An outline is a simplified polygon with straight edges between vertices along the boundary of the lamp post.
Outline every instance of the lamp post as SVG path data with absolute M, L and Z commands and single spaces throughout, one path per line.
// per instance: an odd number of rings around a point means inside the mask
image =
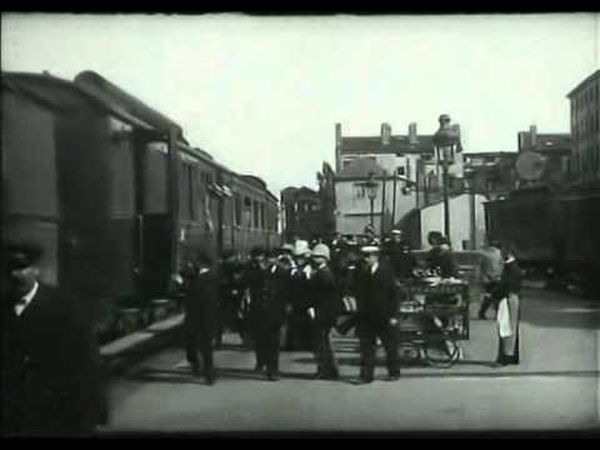
M 472 167 L 466 167 L 464 171 L 464 176 L 465 186 L 469 196 L 470 229 L 470 249 L 475 251 L 477 246 L 476 239 L 476 222 L 475 199 L 475 173 Z
M 363 185 L 367 192 L 367 196 L 370 201 L 370 226 L 373 231 L 374 229 L 374 201 L 377 195 L 378 183 L 374 179 L 374 174 L 375 173 L 371 172 L 367 180 Z
M 448 191 L 448 169 L 450 165 L 454 163 L 454 159 L 456 148 L 459 142 L 459 131 L 450 125 L 450 116 L 446 114 L 442 114 L 439 118 L 440 127 L 436 132 L 433 137 L 434 146 L 436 147 L 437 161 L 442 167 L 443 173 L 443 177 L 442 181 L 443 185 L 444 217 L 444 232 L 446 237 L 450 238 L 449 196 Z

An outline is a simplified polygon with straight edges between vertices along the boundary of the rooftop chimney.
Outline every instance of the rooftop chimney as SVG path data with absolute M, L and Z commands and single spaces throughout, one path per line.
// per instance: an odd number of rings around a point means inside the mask
M 417 144 L 417 124 L 413 122 L 409 124 L 408 136 L 410 145 L 411 144 Z
M 531 148 L 535 148 L 537 145 L 537 129 L 536 125 L 531 125 L 530 128 L 530 142 Z
M 341 169 L 341 154 L 342 140 L 342 136 L 341 123 L 335 123 L 335 160 L 336 172 L 339 172 Z
M 391 130 L 391 126 L 387 123 L 382 123 L 381 126 L 381 144 L 384 145 L 389 145 L 390 143 Z

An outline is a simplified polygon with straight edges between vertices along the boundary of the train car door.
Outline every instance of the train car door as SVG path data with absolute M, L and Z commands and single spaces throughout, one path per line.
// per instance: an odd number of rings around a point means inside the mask
M 160 141 L 142 142 L 139 147 L 136 169 L 138 174 L 136 191 L 137 197 L 136 225 L 137 243 L 137 261 L 136 272 L 138 276 L 139 289 L 145 298 L 157 298 L 162 296 L 167 292 L 169 281 L 171 262 L 171 220 L 169 212 L 168 182 L 168 143 Z

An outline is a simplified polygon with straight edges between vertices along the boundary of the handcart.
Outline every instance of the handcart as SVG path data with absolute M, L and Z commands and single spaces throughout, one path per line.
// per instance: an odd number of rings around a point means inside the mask
M 435 367 L 449 367 L 459 360 L 462 352 L 458 342 L 469 339 L 469 284 L 466 280 L 451 279 L 427 278 L 404 283 L 400 286 L 404 294 L 401 300 L 397 316 L 400 341 L 400 354 L 402 359 L 417 362 L 423 362 Z

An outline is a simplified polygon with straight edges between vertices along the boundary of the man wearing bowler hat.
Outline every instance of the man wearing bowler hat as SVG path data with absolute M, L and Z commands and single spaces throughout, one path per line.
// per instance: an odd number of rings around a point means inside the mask
M 86 316 L 84 307 L 39 280 L 40 271 L 38 263 L 43 253 L 41 247 L 30 243 L 3 244 L 3 316 L 2 413 L 3 435 L 24 436 L 78 436 L 92 434 L 96 425 L 106 420 L 106 407 L 101 380 L 98 348 L 94 336 L 91 318 Z
M 182 277 L 184 281 L 185 294 L 185 305 L 184 329 L 186 352 L 186 357 L 195 376 L 203 375 L 208 385 L 215 384 L 215 372 L 213 358 L 213 341 L 217 333 L 218 325 L 218 282 L 211 257 L 206 253 L 199 251 L 193 261 L 189 261 L 182 271 Z M 198 355 L 198 349 L 202 354 L 203 365 L 201 370 Z
M 398 347 L 397 320 L 395 316 L 398 310 L 398 297 L 396 284 L 391 269 L 379 259 L 380 249 L 376 246 L 366 246 L 361 248 L 361 252 L 366 263 L 359 276 L 357 297 L 358 309 L 357 318 L 358 322 L 357 329 L 360 342 L 361 362 L 360 382 L 365 383 L 371 383 L 374 379 L 376 340 L 380 338 L 385 348 L 388 372 L 390 381 L 396 380 L 400 377 Z

